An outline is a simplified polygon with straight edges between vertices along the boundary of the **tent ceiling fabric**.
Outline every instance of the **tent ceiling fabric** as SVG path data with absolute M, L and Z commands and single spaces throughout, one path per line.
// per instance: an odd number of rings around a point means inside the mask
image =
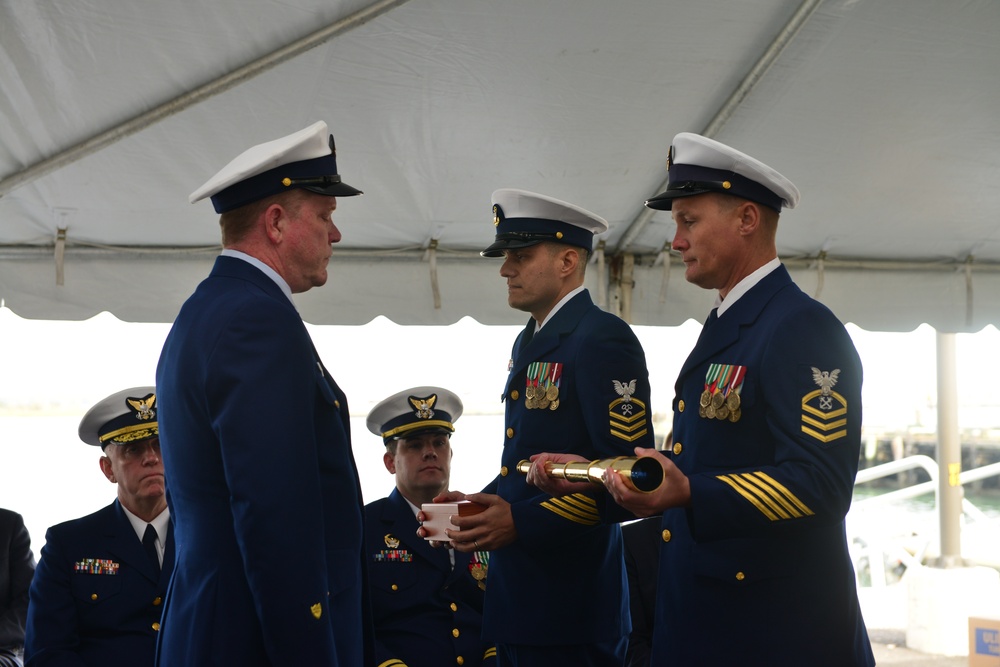
M 625 0 L 615 3 L 592 0 L 401 0 L 312 47 L 195 103 L 178 105 L 135 131 L 120 132 L 130 122 L 316 32 L 374 7 L 368 0 L 115 1 L 110 0 L 0 2 L 0 301 L 28 318 L 84 319 L 104 310 L 133 321 L 168 321 L 209 269 L 220 235 L 210 203 L 187 204 L 188 194 L 243 149 L 326 119 L 336 137 L 340 172 L 366 195 L 340 201 L 335 220 L 342 231 L 327 286 L 295 297 L 306 321 L 358 325 L 382 314 L 402 324 L 449 324 L 467 315 L 488 324 L 519 324 L 526 317 L 507 308 L 498 262 L 476 255 L 492 239 L 490 193 L 501 186 L 529 189 L 571 201 L 609 219 L 603 262 L 587 271 L 590 290 L 635 324 L 673 325 L 705 317 L 713 296 L 685 282 L 679 258 L 663 252 L 675 229 L 668 213 L 659 212 L 623 237 L 665 177 L 665 156 L 674 133 L 704 131 L 801 8 L 808 8 L 800 27 L 724 118 L 714 135 L 778 168 L 802 190 L 802 203 L 779 224 L 779 253 L 803 288 L 830 305 L 841 318 L 872 330 L 910 330 L 924 321 L 943 331 L 974 331 L 1000 322 L 1000 45 L 1000 4 L 992 0 L 811 0 L 802 5 L 784 0 Z M 47 173 L 32 176 L 32 168 L 104 133 L 123 136 Z

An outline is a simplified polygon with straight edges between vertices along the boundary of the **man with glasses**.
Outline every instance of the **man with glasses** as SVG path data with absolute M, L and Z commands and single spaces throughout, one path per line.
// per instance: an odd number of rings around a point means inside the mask
M 160 454 L 156 388 L 147 386 L 122 390 L 100 401 L 87 412 L 79 425 L 79 437 L 87 444 L 101 447 L 100 467 L 106 478 L 117 486 L 117 500 L 93 514 L 50 527 L 46 539 L 31 587 L 25 643 L 26 665 L 98 665 L 104 667 L 153 665 L 163 599 L 174 561 L 171 524 L 165 496 L 164 470 Z

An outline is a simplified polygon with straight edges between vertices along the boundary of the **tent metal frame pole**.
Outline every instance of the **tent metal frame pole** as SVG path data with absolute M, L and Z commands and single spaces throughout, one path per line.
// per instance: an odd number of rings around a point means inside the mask
M 352 14 L 270 53 L 174 99 L 64 150 L 0 181 L 0 197 L 39 178 L 99 151 L 174 114 L 234 87 L 341 34 L 360 26 L 410 0 L 379 0 Z
M 963 490 L 960 479 L 961 467 L 961 447 L 959 435 L 956 366 L 956 334 L 937 331 L 936 335 L 938 424 L 937 429 L 937 462 L 938 468 L 937 491 L 937 507 L 939 516 L 940 554 L 938 565 L 943 568 L 962 567 L 961 546 L 961 523 Z
M 748 96 L 798 32 L 824 0 L 805 0 L 782 29 L 772 41 L 762 55 L 701 132 L 706 137 L 713 138 L 721 131 L 743 101 Z M 643 207 L 626 229 L 613 254 L 627 251 L 629 246 L 642 231 L 655 214 L 654 210 Z M 669 177 L 651 194 L 656 194 L 666 189 L 669 183 Z

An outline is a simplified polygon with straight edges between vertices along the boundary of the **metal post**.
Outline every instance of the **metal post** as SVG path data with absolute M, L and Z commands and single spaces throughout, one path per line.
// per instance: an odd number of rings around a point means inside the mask
M 963 491 L 959 478 L 961 470 L 961 450 L 957 413 L 957 394 L 955 342 L 955 334 L 936 332 L 938 419 L 937 458 L 939 471 L 938 480 L 938 506 L 940 530 L 940 558 L 937 564 L 941 568 L 959 567 L 963 565 L 961 554 L 960 526 Z

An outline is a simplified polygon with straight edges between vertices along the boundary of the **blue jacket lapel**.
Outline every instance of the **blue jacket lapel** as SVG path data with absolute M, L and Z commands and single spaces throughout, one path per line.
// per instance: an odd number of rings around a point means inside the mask
M 107 526 L 106 534 L 114 552 L 120 559 L 154 583 L 159 580 L 159 573 L 155 572 L 131 523 L 120 503 L 117 499 L 114 504 L 114 511 Z
M 515 347 L 515 355 L 508 381 L 526 368 L 532 360 L 537 360 L 550 351 L 558 347 L 562 336 L 574 330 L 589 309 L 593 308 L 593 303 L 587 290 L 583 290 L 563 306 L 542 329 L 535 333 L 527 345 L 519 351 Z M 520 342 L 525 333 L 523 331 L 516 344 Z M 531 326 L 535 323 L 531 319 L 527 326 Z
M 742 328 L 751 324 L 757 319 L 767 304 L 777 292 L 791 284 L 791 278 L 783 265 L 766 276 L 745 294 L 741 298 L 710 326 L 705 326 L 699 338 L 684 364 L 678 377 L 678 383 L 682 377 L 720 351 L 732 345 L 739 339 Z

